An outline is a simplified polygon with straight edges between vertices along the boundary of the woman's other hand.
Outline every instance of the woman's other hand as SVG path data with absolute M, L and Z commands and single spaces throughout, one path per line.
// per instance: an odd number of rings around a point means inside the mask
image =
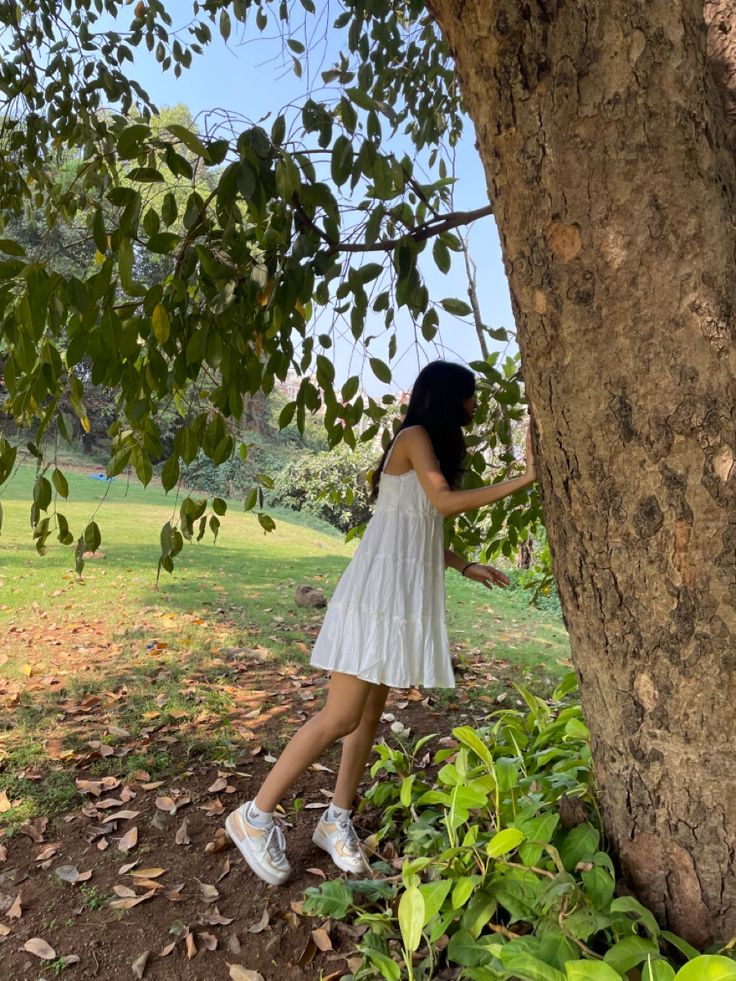
M 484 584 L 489 589 L 495 586 L 504 587 L 508 585 L 510 581 L 507 576 L 500 571 L 490 566 L 483 565 L 479 563 L 475 563 L 468 567 L 465 573 L 465 577 Z

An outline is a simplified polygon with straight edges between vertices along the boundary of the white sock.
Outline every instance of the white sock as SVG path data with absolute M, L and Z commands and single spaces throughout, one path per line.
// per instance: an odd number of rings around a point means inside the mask
M 258 808 L 253 800 L 247 805 L 246 812 L 246 816 L 249 822 L 257 827 L 266 827 L 273 822 L 273 816 L 274 812 L 264 812 Z
M 330 803 L 328 808 L 326 817 L 329 822 L 334 822 L 340 819 L 350 818 L 352 811 L 350 808 L 342 808 Z

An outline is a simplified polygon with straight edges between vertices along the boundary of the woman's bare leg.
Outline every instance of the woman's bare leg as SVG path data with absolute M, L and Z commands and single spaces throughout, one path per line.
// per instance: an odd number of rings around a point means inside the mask
M 333 799 L 333 803 L 338 807 L 349 809 L 353 807 L 354 799 L 374 743 L 376 733 L 390 688 L 384 685 L 373 685 L 365 702 L 359 726 L 349 735 L 344 738 L 341 759 Z
M 350 675 L 334 672 L 331 677 L 326 704 L 318 713 L 301 727 L 284 749 L 255 798 L 255 804 L 262 811 L 271 812 L 294 782 L 323 752 L 326 748 L 341 737 L 353 732 L 360 726 L 366 703 L 375 685 Z

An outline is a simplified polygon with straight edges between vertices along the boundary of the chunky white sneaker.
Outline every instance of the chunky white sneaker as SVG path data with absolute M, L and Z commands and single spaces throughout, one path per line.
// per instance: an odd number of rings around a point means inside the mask
M 369 868 L 362 851 L 361 844 L 349 817 L 339 818 L 335 821 L 328 820 L 329 808 L 324 813 L 318 824 L 313 836 L 313 842 L 329 854 L 340 869 L 347 872 L 358 873 L 366 872 Z
M 275 822 L 265 827 L 259 827 L 251 823 L 247 817 L 250 800 L 231 813 L 226 817 L 225 826 L 227 833 L 255 874 L 268 883 L 275 885 L 283 884 L 290 877 L 291 869 L 285 855 L 285 838 L 281 827 Z

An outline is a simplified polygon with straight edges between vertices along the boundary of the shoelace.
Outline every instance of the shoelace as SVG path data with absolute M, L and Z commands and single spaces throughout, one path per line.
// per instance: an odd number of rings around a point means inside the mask
M 349 849 L 356 852 L 360 852 L 360 842 L 351 820 L 348 818 L 341 819 L 343 820 L 338 819 L 337 824 L 344 836 L 346 845 Z

